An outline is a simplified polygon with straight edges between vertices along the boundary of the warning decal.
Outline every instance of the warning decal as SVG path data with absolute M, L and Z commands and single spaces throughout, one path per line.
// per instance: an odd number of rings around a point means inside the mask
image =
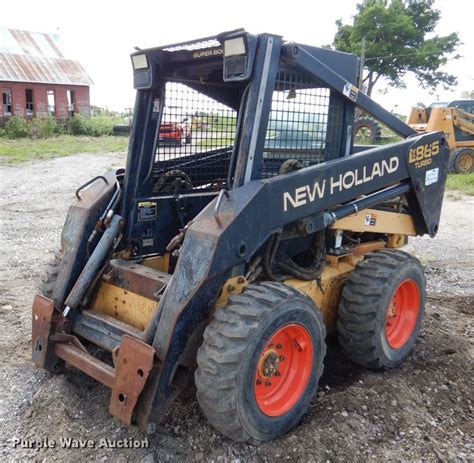
M 434 168 L 436 169 L 427 170 L 425 176 L 425 185 L 427 186 L 432 184 L 438 182 L 439 174 L 439 168 Z
M 357 99 L 359 91 L 359 89 L 355 86 L 348 82 L 344 85 L 343 92 L 343 94 L 350 99 L 355 102 Z
M 138 221 L 144 221 L 155 220 L 157 215 L 157 209 L 156 207 L 157 203 L 153 201 L 146 201 L 144 202 L 139 202 L 138 205 Z
M 377 219 L 376 214 L 372 213 L 368 214 L 366 214 L 365 218 L 364 225 L 369 226 L 374 226 L 376 225 L 376 221 Z

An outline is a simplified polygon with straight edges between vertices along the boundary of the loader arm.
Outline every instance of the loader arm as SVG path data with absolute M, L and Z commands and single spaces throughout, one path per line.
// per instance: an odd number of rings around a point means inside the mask
M 462 130 L 470 134 L 474 135 L 474 122 L 474 115 L 466 112 L 459 109 L 454 109 L 454 115 L 453 120 L 454 124 Z
M 145 426 L 153 402 L 155 420 L 161 420 L 179 390 L 179 385 L 183 378 L 176 378 L 177 374 L 192 373 L 178 369 L 183 356 L 189 355 L 189 341 L 193 332 L 206 324 L 223 283 L 229 276 L 242 274 L 241 269 L 273 233 L 284 226 L 309 217 L 315 218 L 312 233 L 326 227 L 331 220 L 331 212 L 339 210 L 335 207 L 345 203 L 354 207 L 346 207 L 345 216 L 357 212 L 357 200 L 371 195 L 373 205 L 394 196 L 406 194 L 412 211 L 417 233 L 433 236 L 437 233 L 446 178 L 448 153 L 443 134 L 439 132 L 413 137 L 401 143 L 372 149 L 359 154 L 311 167 L 302 171 L 279 176 L 268 180 L 252 181 L 240 188 L 229 191 L 228 197 L 218 204 L 217 199 L 210 203 L 189 228 L 181 250 L 182 255 L 165 295 L 156 310 L 159 315 L 146 330 L 154 334 L 153 343 L 162 366 L 152 376 L 143 394 L 138 413 L 138 425 Z M 437 153 L 427 158 L 431 161 L 428 166 L 417 164 L 414 153 L 421 153 L 426 146 L 440 148 L 429 151 Z M 272 202 L 276 208 L 267 208 Z
M 313 302 L 313 324 L 335 325 L 343 282 L 369 251 L 401 247 L 408 236 L 437 234 L 447 173 L 448 145 L 444 132 L 417 133 L 355 87 L 358 65 L 356 56 L 332 50 L 284 42 L 280 36 L 271 34 L 252 35 L 239 30 L 194 41 L 137 51 L 131 56 L 137 93 L 126 168 L 97 177 L 69 211 L 63 231 L 63 255 L 53 293 L 37 295 L 33 307 L 33 360 L 48 370 L 57 373 L 65 361 L 113 389 L 109 411 L 126 424 L 137 423 L 143 431 L 152 418 L 155 423 L 163 419 L 173 399 L 185 389 L 196 368 L 196 354 L 215 311 L 225 305 L 236 285 L 270 285 L 277 280 L 305 306 L 305 292 Z M 374 148 L 353 146 L 354 113 L 357 106 L 406 138 L 402 141 Z M 192 131 L 183 141 L 180 133 L 171 140 L 163 135 L 164 116 L 186 114 L 186 119 L 177 119 Z M 105 361 L 93 356 L 81 341 L 87 341 L 112 354 Z M 369 220 L 353 219 L 360 212 L 369 213 Z M 281 269 L 291 261 L 296 271 Z M 325 307 L 318 301 L 332 299 Z

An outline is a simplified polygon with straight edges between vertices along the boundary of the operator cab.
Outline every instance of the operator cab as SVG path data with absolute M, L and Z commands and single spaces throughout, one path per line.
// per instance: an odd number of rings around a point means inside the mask
M 352 147 L 351 132 L 354 110 L 353 103 L 315 77 L 295 68 L 283 52 L 281 37 L 264 34 L 258 37 L 240 30 L 196 41 L 139 51 L 132 56 L 135 86 L 138 91 L 125 191 L 125 214 L 132 214 L 127 221 L 128 232 L 134 255 L 146 255 L 163 252 L 170 239 L 191 220 L 222 190 L 241 185 L 249 180 L 267 179 L 297 169 L 317 164 L 349 154 Z M 305 51 L 327 63 L 348 81 L 356 81 L 357 60 L 355 56 L 305 45 Z M 168 221 L 156 220 L 166 215 Z

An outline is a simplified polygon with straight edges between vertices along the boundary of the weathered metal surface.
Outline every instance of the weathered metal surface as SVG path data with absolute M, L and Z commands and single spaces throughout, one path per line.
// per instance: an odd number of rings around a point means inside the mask
M 411 215 L 372 209 L 363 209 L 351 215 L 336 221 L 331 225 L 331 229 L 349 230 L 353 232 L 361 232 L 402 234 L 416 237 L 417 233 L 415 226 L 414 221 Z
M 144 330 L 149 321 L 157 303 L 156 299 L 150 299 L 127 289 L 102 281 L 99 286 L 91 308 L 96 311 L 101 312 L 136 328 L 139 330 Z
M 170 254 L 171 253 L 167 252 L 162 255 L 150 257 L 143 260 L 142 265 L 149 267 L 153 269 L 168 273 L 169 271 Z
M 110 413 L 115 416 L 127 424 L 131 424 L 132 414 L 139 396 L 143 389 L 146 383 L 153 366 L 155 351 L 153 347 L 135 338 L 124 335 L 119 349 L 117 358 L 115 362 L 116 368 L 116 372 L 114 382 L 112 388 L 112 396 L 110 406 Z
M 382 249 L 386 247 L 384 240 L 374 240 L 376 241 L 371 241 L 359 244 L 359 245 L 351 249 L 351 251 L 355 257 L 363 256 L 369 252 Z
M 71 334 L 63 333 L 55 333 L 50 336 L 50 341 L 58 343 L 69 343 L 76 347 L 84 352 L 87 352 L 87 350 L 81 342 L 77 337 Z
M 52 321 L 54 310 L 53 305 L 53 301 L 41 295 L 36 295 L 33 303 L 32 312 L 32 360 L 38 365 L 48 370 L 54 361 L 55 356 L 49 341 L 49 337 L 52 329 Z
M 100 314 L 88 313 L 89 321 L 94 320 L 97 327 L 122 332 L 121 342 L 115 346 L 113 351 L 115 368 L 89 354 L 79 339 L 74 335 L 62 332 L 55 332 L 57 328 L 62 329 L 65 321 L 59 312 L 55 311 L 51 300 L 37 294 L 34 301 L 33 308 L 32 335 L 33 359 L 37 364 L 53 372 L 59 372 L 63 361 L 85 373 L 108 387 L 112 390 L 110 410 L 112 414 L 127 424 L 131 424 L 132 415 L 139 397 L 146 383 L 153 366 L 155 351 L 153 347 L 133 336 L 141 333 L 130 328 L 131 335 L 123 333 L 125 324 L 115 321 L 106 320 Z M 102 337 L 110 339 L 109 333 L 104 332 Z
M 87 261 L 81 273 L 75 283 L 65 302 L 66 305 L 72 309 L 76 309 L 80 304 L 85 293 L 96 277 L 98 272 L 116 239 L 124 222 L 123 218 L 116 214 L 112 218 L 108 227 L 103 233 L 91 256 Z
M 56 343 L 54 349 L 55 354 L 60 358 L 72 366 L 80 370 L 108 387 L 112 388 L 114 383 L 115 369 L 74 345 L 65 343 Z
M 142 331 L 133 327 L 128 324 L 114 318 L 103 313 L 92 310 L 84 311 L 75 318 L 74 324 L 72 330 L 74 333 L 104 349 L 110 352 L 119 347 L 122 337 L 125 334 L 138 338 L 142 336 Z
M 93 83 L 87 73 L 78 61 L 65 58 L 60 49 L 60 41 L 59 36 L 55 35 L 17 30 L 4 28 L 0 28 L 0 81 L 21 82 L 31 82 L 55 84 L 84 85 L 88 86 Z
M 120 287 L 128 291 L 130 291 L 149 299 L 156 299 L 163 289 L 169 282 L 171 278 L 169 274 L 132 261 L 118 260 L 112 260 L 110 263 L 111 269 L 103 278 L 106 282 Z
M 77 200 L 70 206 L 61 237 L 61 245 L 63 253 L 63 258 L 61 262 L 57 281 L 53 295 L 54 304 L 57 309 L 62 310 L 64 302 L 67 296 L 86 263 L 88 254 L 87 249 L 87 243 L 89 238 L 112 195 L 115 187 L 116 171 L 110 170 L 104 174 L 110 183 L 96 182 L 81 192 L 81 201 Z
M 236 276 L 238 277 L 233 277 L 229 279 L 223 284 L 222 289 L 216 302 L 216 307 L 218 308 L 222 307 L 226 305 L 230 296 L 238 294 L 242 292 L 244 288 L 248 286 L 248 282 L 244 276 Z

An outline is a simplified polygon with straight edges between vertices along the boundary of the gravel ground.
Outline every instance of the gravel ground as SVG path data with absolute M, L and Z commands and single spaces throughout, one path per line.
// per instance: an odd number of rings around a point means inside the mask
M 3 167 L 0 171 L 0 333 L 0 374 L 2 389 L 0 400 L 0 460 L 25 459 L 56 461 L 134 460 L 151 461 L 205 461 L 228 462 L 288 460 L 293 461 L 474 461 L 473 392 L 472 384 L 474 351 L 472 342 L 474 295 L 474 198 L 464 197 L 457 201 L 446 198 L 439 235 L 436 239 L 420 238 L 412 240 L 426 269 L 428 281 L 428 301 L 424 326 L 415 350 L 406 363 L 399 369 L 383 373 L 370 372 L 354 366 L 341 355 L 336 341 L 330 339 L 325 371 L 317 397 L 300 425 L 284 437 L 258 447 L 235 443 L 223 437 L 207 424 L 194 399 L 177 402 L 166 420 L 152 435 L 144 436 L 134 428 L 128 430 L 108 414 L 109 390 L 80 373 L 68 371 L 63 375 L 53 377 L 33 365 L 30 359 L 30 311 L 37 278 L 51 251 L 58 247 L 61 227 L 75 188 L 85 180 L 113 166 L 122 165 L 124 155 L 106 154 L 100 156 L 79 155 L 13 167 Z M 148 440 L 148 449 L 107 448 L 101 438 L 129 443 L 131 438 Z M 16 439 L 37 440 L 56 444 L 54 448 L 15 448 Z M 94 442 L 94 448 L 62 448 L 65 438 Z

